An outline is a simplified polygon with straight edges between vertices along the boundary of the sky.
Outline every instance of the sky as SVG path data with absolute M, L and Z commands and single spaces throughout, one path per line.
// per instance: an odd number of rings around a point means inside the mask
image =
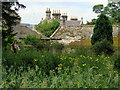
M 68 17 L 68 19 L 69 21 L 72 16 L 76 16 L 78 19 L 79 20 L 80 20 L 82 16 L 83 18 L 83 22 L 86 23 L 87 21 L 91 21 L 91 19 L 96 18 L 97 18 L 97 14 L 96 14 L 92 11 L 92 7 L 95 5 L 100 4 L 104 4 L 102 5 L 106 6 L 108 2 L 108 0 L 28 0 L 30 1 L 26 0 L 19 0 L 19 3 L 23 4 L 27 7 L 24 9 L 20 9 L 18 12 L 18 13 L 21 17 L 21 23 L 37 24 L 40 22 L 42 18 L 45 19 L 46 13 L 45 15 L 46 8 L 50 8 L 51 12 L 53 12 L 53 10 L 60 10 L 61 14 L 63 13 L 67 13 Z

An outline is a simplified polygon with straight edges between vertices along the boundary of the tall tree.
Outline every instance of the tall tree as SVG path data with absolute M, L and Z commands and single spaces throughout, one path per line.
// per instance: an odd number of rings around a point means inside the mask
M 112 43 L 113 43 L 113 39 L 112 32 L 113 32 L 112 25 L 108 18 L 108 17 L 103 14 L 102 13 L 98 19 L 97 19 L 94 30 L 93 32 L 94 32 L 92 37 L 91 40 L 92 45 L 93 45 L 97 42 L 101 41 L 105 39 Z
M 109 0 L 112 1 L 106 5 L 108 6 L 105 7 L 101 4 L 100 4 L 93 6 L 93 11 L 98 14 L 104 14 L 109 17 L 110 20 L 112 24 L 120 23 L 120 1 L 118 2 L 113 2 L 113 0 Z M 99 18 L 99 15 L 98 16 Z
M 21 8 L 25 8 L 25 6 L 24 5 L 19 3 L 17 0 L 13 0 L 13 2 L 2 2 L 1 6 L 2 4 L 2 11 L 1 9 L 2 13 L 2 38 L 3 42 L 2 42 L 4 46 L 5 44 L 5 47 L 8 43 L 12 43 L 13 39 L 13 38 L 15 35 L 15 33 L 13 33 L 13 28 L 12 30 L 13 26 L 14 25 L 15 25 L 19 23 L 20 23 L 21 18 L 20 17 L 17 13 L 17 11 Z M 14 6 L 14 9 L 11 8 Z
M 99 5 L 95 5 L 93 8 L 93 11 L 96 13 L 101 13 L 104 7 L 103 4 L 97 4 Z
M 104 53 L 105 54 L 110 55 L 114 52 L 113 47 L 112 43 L 113 45 L 113 40 L 112 31 L 113 33 L 112 25 L 107 16 L 103 14 L 101 14 L 97 20 L 95 26 L 93 33 L 93 35 L 91 39 L 91 42 L 93 46 L 93 48 L 96 54 L 100 54 Z

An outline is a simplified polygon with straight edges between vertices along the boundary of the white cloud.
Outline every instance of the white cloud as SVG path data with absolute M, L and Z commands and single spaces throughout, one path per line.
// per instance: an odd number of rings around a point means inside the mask
M 97 16 L 92 10 L 92 8 L 81 8 L 70 6 L 67 8 L 62 7 L 64 8 L 61 7 L 61 11 L 63 12 L 63 11 L 68 13 L 68 18 L 69 20 L 72 16 L 76 16 L 80 21 L 81 17 L 83 17 L 84 24 L 85 23 L 88 21 L 92 21 L 90 20 L 97 17 Z
M 35 2 L 82 2 L 94 4 L 107 4 L 108 0 L 28 0 L 30 1 L 26 0 L 20 0 L 20 2 L 32 2 L 30 3 Z
M 96 18 L 97 15 L 92 11 L 92 7 L 97 4 L 102 4 L 106 5 L 107 4 L 107 0 L 69 0 L 70 3 L 72 1 L 82 3 L 82 2 L 86 3 L 87 6 L 82 6 L 72 5 L 72 6 L 67 4 L 67 6 L 64 4 L 54 3 L 57 2 L 68 2 L 68 0 L 29 0 L 29 3 L 28 0 L 21 0 L 20 3 L 24 3 L 22 4 L 26 5 L 26 9 L 21 9 L 19 12 L 19 14 L 22 18 L 22 24 L 23 22 L 25 23 L 38 24 L 42 18 L 45 18 L 45 12 L 46 8 L 51 8 L 51 11 L 56 10 L 60 10 L 62 14 L 63 13 L 68 13 L 69 20 L 72 16 L 76 16 L 80 19 L 82 16 L 85 23 L 87 22 L 85 21 L 90 21 L 91 19 Z M 44 1 L 44 4 L 41 3 Z M 90 6 L 88 9 L 89 4 Z M 50 2 L 52 3 L 49 3 Z
M 109 0 L 29 0 L 29 2 L 100 2 L 98 3 L 104 2 Z M 19 0 L 22 2 L 28 2 L 28 0 Z

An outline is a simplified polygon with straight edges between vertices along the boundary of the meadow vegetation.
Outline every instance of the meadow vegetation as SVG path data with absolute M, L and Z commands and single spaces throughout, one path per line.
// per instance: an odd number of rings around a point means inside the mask
M 120 59 L 120 57 L 117 57 L 117 55 L 110 56 L 100 55 L 96 56 L 91 50 L 90 47 L 70 47 L 72 49 L 68 49 L 68 47 L 58 48 L 54 50 L 52 49 L 44 49 L 46 48 L 40 49 L 36 49 L 36 47 L 32 46 L 27 47 L 22 45 L 20 46 L 21 50 L 17 53 L 13 53 L 12 51 L 3 49 L 3 53 L 2 66 L 3 64 L 2 73 L 2 87 L 5 88 L 10 88 L 8 87 L 17 88 L 119 88 L 119 80 L 118 82 L 119 76 L 118 70 L 115 66 L 115 61 L 119 59 Z M 57 46 L 60 47 L 60 45 Z

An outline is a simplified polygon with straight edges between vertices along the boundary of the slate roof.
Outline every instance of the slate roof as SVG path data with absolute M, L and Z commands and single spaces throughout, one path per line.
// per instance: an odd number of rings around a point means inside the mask
M 82 21 L 75 21 L 71 20 L 69 21 L 65 21 L 65 25 L 80 25 L 80 22 Z

